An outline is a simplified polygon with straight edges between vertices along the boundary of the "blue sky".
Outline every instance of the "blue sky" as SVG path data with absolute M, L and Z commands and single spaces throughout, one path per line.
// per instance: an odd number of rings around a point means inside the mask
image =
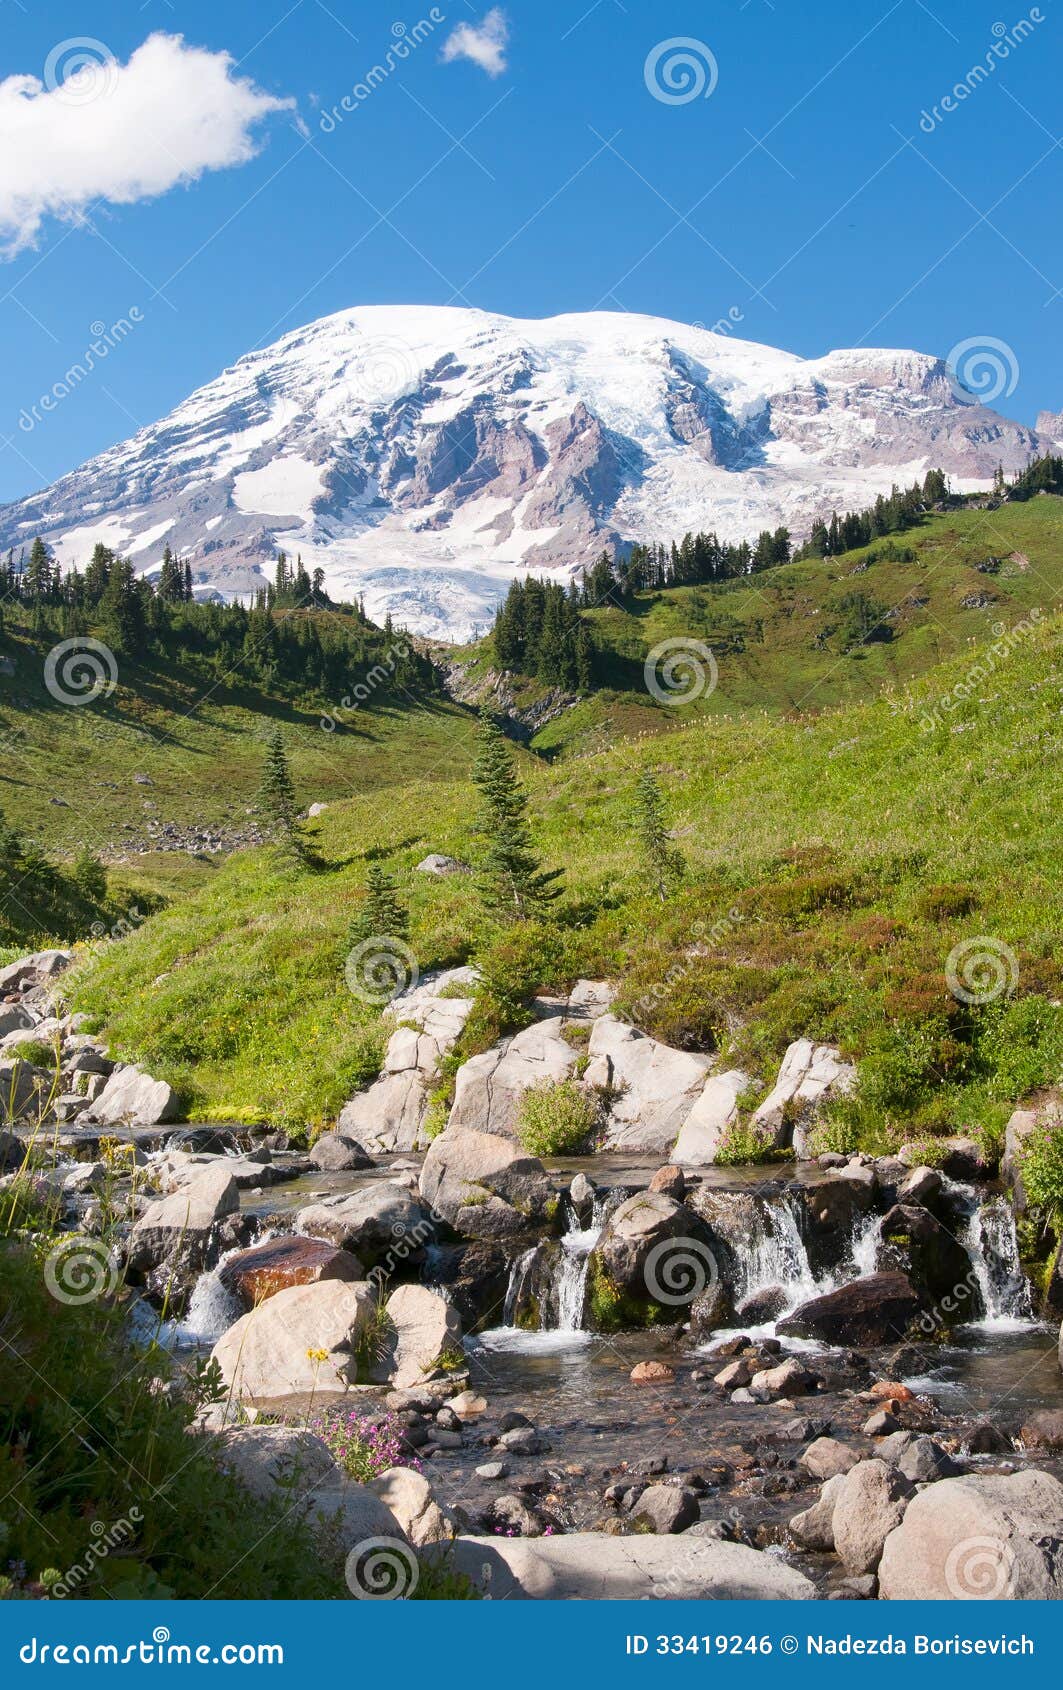
M 944 355 L 960 341 L 1000 339 L 1013 354 L 1016 390 L 998 406 L 1030 422 L 1040 407 L 1063 409 L 1063 221 L 1060 217 L 1060 22 L 1055 0 L 1030 8 L 1021 0 L 855 0 L 799 5 L 778 0 L 571 0 L 506 0 L 501 19 L 464 0 L 362 0 L 148 0 L 120 5 L 2 0 L 0 79 L 34 77 L 62 96 L 64 68 L 88 59 L 84 96 L 30 109 L 39 94 L 2 81 L 0 109 L 48 126 L 8 145 L 0 171 L 0 304 L 6 376 L 0 425 L 0 499 L 28 492 L 159 416 L 246 351 L 308 320 L 356 303 L 450 302 L 528 316 L 597 308 L 647 312 L 710 325 L 730 316 L 736 333 L 811 356 L 844 345 L 908 346 Z M 84 353 L 93 336 L 134 309 L 141 320 L 30 435 L 17 421 Z M 164 191 L 137 172 L 156 141 L 173 167 L 201 173 Z M 154 31 L 184 38 L 140 61 L 117 97 L 113 77 Z M 691 54 L 686 83 L 666 80 L 675 52 Z M 226 109 L 219 133 L 201 137 L 200 117 Z M 387 61 L 402 30 L 419 44 Z M 1003 38 L 1011 50 L 971 78 Z

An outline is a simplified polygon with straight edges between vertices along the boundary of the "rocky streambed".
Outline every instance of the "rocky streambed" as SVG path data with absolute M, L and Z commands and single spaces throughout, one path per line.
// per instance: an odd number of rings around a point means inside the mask
M 86 1100 L 45 1134 L 18 1103 L 36 1081 L 14 1053 L 8 1124 L 0 1143 L 7 1186 L 25 1181 L 59 1207 L 65 1237 L 100 1268 L 104 1293 L 125 1299 L 132 1335 L 171 1348 L 179 1370 L 210 1355 L 220 1383 L 197 1428 L 256 1495 L 283 1489 L 307 1518 L 340 1533 L 357 1583 L 364 1544 L 386 1536 L 411 1560 L 442 1554 L 486 1594 L 531 1597 L 1034 1597 L 1063 1595 L 1063 1389 L 1051 1303 L 1034 1296 L 1019 1263 L 1013 1184 L 967 1140 L 941 1141 L 935 1168 L 908 1149 L 890 1157 L 824 1155 L 735 1169 L 711 1160 L 737 1093 L 702 1064 L 677 1071 L 659 1047 L 611 1024 L 601 994 L 583 991 L 553 1020 L 587 1019 L 611 1076 L 611 1143 L 595 1156 L 538 1161 L 504 1127 L 543 1062 L 571 1071 L 546 1015 L 524 1042 L 472 1060 L 445 1132 L 420 1148 L 422 1092 L 465 1000 L 434 997 L 380 1082 L 391 1125 L 358 1133 L 367 1101 L 304 1154 L 273 1131 L 168 1124 L 169 1103 L 150 1076 L 118 1066 L 67 1017 L 52 1015 L 68 1097 Z M 800 1041 L 757 1113 L 794 1139 L 825 1089 L 845 1079 L 836 1056 Z M 328 1425 L 352 1414 L 392 1450 L 393 1465 L 365 1485 L 338 1465 Z M 33 1016 L 50 975 L 39 973 L 10 1009 Z

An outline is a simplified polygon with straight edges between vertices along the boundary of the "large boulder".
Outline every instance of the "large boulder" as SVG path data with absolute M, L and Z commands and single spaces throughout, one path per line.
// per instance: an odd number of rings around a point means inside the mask
M 0 968 L 0 995 L 28 989 L 52 979 L 69 967 L 73 960 L 73 953 L 66 950 L 52 949 L 33 953 Z
M 799 1158 L 808 1153 L 808 1131 L 821 1105 L 829 1098 L 852 1090 L 856 1077 L 855 1067 L 843 1061 L 838 1049 L 803 1038 L 792 1043 L 786 1051 L 774 1087 L 754 1113 L 753 1125 L 779 1147 L 792 1143 Z
M 322 1133 L 310 1150 L 309 1159 L 313 1167 L 322 1171 L 361 1171 L 374 1166 L 373 1159 L 359 1141 L 336 1130 Z
M 872 1573 L 877 1568 L 887 1536 L 903 1519 L 916 1488 L 897 1467 L 876 1458 L 857 1463 L 844 1477 L 835 1495 L 833 1519 L 834 1547 L 851 1574 Z
M 777 1326 L 780 1334 L 822 1340 L 828 1343 L 842 1345 L 876 1344 L 903 1338 L 919 1313 L 919 1300 L 911 1283 L 903 1274 L 895 1272 L 871 1275 L 803 1303 Z
M 222 1463 L 244 1488 L 262 1502 L 276 1501 L 280 1494 L 291 1504 L 327 1479 L 337 1480 L 336 1466 L 330 1451 L 322 1440 L 308 1429 L 276 1424 L 229 1427 L 219 1436 L 218 1447 Z
M 508 1137 L 449 1127 L 433 1141 L 420 1171 L 420 1191 L 423 1199 L 457 1233 L 471 1238 L 496 1239 L 519 1236 L 552 1220 L 558 1204 L 541 1163 Z
M 428 975 L 391 1001 L 388 1014 L 394 1030 L 390 1034 L 379 1079 L 343 1106 L 337 1130 L 375 1154 L 425 1148 L 424 1126 L 431 1091 L 438 1083 L 440 1062 L 459 1037 L 474 1006 L 473 992 L 478 975 L 474 969 L 463 967 Z
M 577 1059 L 577 1050 L 562 1037 L 563 1017 L 554 1017 L 533 1023 L 499 1045 L 470 1058 L 458 1070 L 455 1080 L 454 1100 L 448 1124 L 449 1130 L 467 1130 L 516 1137 L 521 1100 L 527 1091 L 543 1083 L 557 1083 L 567 1078 Z
M 363 1266 L 351 1253 L 325 1241 L 295 1234 L 280 1236 L 230 1257 L 221 1268 L 219 1276 L 224 1286 L 234 1294 L 246 1309 L 253 1308 L 270 1297 L 293 1286 L 315 1283 L 321 1280 L 336 1279 L 351 1283 L 365 1278 Z
M 453 1547 L 453 1568 L 466 1574 L 485 1595 L 497 1600 L 808 1600 L 815 1598 L 815 1587 L 804 1576 L 775 1557 L 744 1546 L 703 1537 L 640 1534 L 626 1537 L 580 1532 L 538 1539 L 458 1538 Z
M 91 1113 L 93 1121 L 105 1125 L 123 1123 L 150 1125 L 167 1123 L 178 1119 L 180 1111 L 176 1093 L 166 1082 L 153 1079 L 138 1067 L 132 1065 L 116 1069 L 92 1105 Z
M 1008 1475 L 955 1477 L 927 1486 L 909 1504 L 902 1522 L 887 1536 L 879 1569 L 879 1597 L 896 1600 L 1063 1600 L 1063 1485 L 1047 1473 L 1028 1470 Z
M 588 1316 L 596 1330 L 614 1330 L 655 1320 L 674 1320 L 719 1279 L 719 1264 L 712 1234 L 700 1217 L 662 1192 L 649 1190 L 630 1196 L 611 1215 L 592 1252 L 588 1268 Z
M 944 1226 L 923 1206 L 913 1203 L 894 1204 L 882 1220 L 878 1265 L 881 1269 L 901 1271 L 908 1277 L 923 1302 L 936 1305 L 946 1312 L 960 1304 L 956 1323 L 978 1317 L 982 1312 L 980 1296 L 968 1253 L 953 1232 Z
M 322 1198 L 298 1212 L 296 1221 L 297 1229 L 314 1237 L 323 1238 L 369 1263 L 385 1260 L 389 1252 L 398 1252 L 404 1261 L 420 1250 L 432 1235 L 432 1226 L 422 1207 L 405 1187 L 395 1182 L 377 1180 L 368 1183 L 352 1193 L 342 1193 Z
M 741 1070 L 731 1070 L 724 1073 L 710 1075 L 685 1120 L 671 1155 L 675 1162 L 687 1166 L 704 1166 L 713 1164 L 722 1146 L 726 1144 L 729 1128 L 739 1119 L 738 1098 L 751 1084 L 750 1076 Z
M 147 1277 L 156 1290 L 184 1289 L 196 1275 L 211 1264 L 211 1259 L 219 1247 L 218 1231 L 223 1221 L 239 1212 L 239 1189 L 224 1166 L 205 1166 L 170 1194 L 148 1204 L 135 1221 L 129 1240 L 127 1262 L 133 1272 Z
M 424 1475 L 408 1467 L 397 1467 L 386 1470 L 371 1481 L 369 1487 L 392 1512 L 410 1543 L 418 1548 L 431 1544 L 448 1543 L 458 1534 L 458 1521 L 451 1509 L 439 1501 Z
M 261 1400 L 305 1394 L 344 1391 L 367 1377 L 372 1359 L 373 1334 L 377 1325 L 377 1304 L 369 1283 L 328 1280 L 282 1290 L 236 1321 L 214 1346 L 211 1358 L 219 1364 L 224 1381 L 238 1398 Z
M 387 1333 L 386 1348 L 373 1370 L 386 1376 L 394 1389 L 410 1389 L 453 1371 L 463 1363 L 461 1322 L 456 1309 L 444 1296 L 421 1285 L 403 1284 L 393 1292 L 386 1303 Z
M 610 1098 L 605 1139 L 606 1148 L 670 1153 L 685 1122 L 703 1092 L 712 1061 L 711 1057 L 676 1050 L 642 1033 L 618 1018 L 606 1013 L 593 1022 L 588 1051 L 590 1059 L 584 1077 L 586 1084 L 602 1089 Z

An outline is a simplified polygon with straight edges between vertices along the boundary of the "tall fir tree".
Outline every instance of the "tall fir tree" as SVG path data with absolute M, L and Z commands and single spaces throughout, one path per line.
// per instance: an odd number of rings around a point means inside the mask
M 487 710 L 481 714 L 473 779 L 480 795 L 480 810 L 475 829 L 488 842 L 479 866 L 477 885 L 486 906 L 504 920 L 519 921 L 543 914 L 558 895 L 559 870 L 544 870 L 533 846 L 527 818 L 527 797 L 518 776 L 510 746 Z
M 637 822 L 645 869 L 652 889 L 661 901 L 665 901 L 668 892 L 682 877 L 686 867 L 682 855 L 674 845 L 665 820 L 663 797 L 658 782 L 648 769 L 640 776 L 637 787 Z
M 279 727 L 273 729 L 267 744 L 266 754 L 258 796 L 258 807 L 267 823 L 274 832 L 283 851 L 301 861 L 305 856 L 305 851 L 297 829 L 295 791 L 281 731 Z

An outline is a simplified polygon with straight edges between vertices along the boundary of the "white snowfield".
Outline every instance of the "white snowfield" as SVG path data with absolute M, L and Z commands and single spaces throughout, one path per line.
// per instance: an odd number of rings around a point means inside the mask
M 515 573 L 530 571 L 568 579 L 607 545 L 681 537 L 689 529 L 707 528 L 732 541 L 784 523 L 802 537 L 816 516 L 854 507 L 939 465 L 964 489 L 988 485 L 998 462 L 1013 471 L 1053 441 L 957 395 L 942 360 L 910 351 L 850 350 L 810 359 L 664 319 L 600 312 L 526 321 L 457 307 L 353 308 L 313 323 L 242 359 L 164 418 L 37 494 L 0 509 L 0 547 L 19 546 L 41 532 L 65 565 L 84 563 L 98 539 L 132 557 L 146 573 L 157 569 L 166 542 L 191 560 L 198 591 L 244 597 L 269 573 L 278 546 L 321 568 L 335 596 L 364 595 L 370 615 L 391 614 L 415 632 L 459 640 L 483 631 Z

